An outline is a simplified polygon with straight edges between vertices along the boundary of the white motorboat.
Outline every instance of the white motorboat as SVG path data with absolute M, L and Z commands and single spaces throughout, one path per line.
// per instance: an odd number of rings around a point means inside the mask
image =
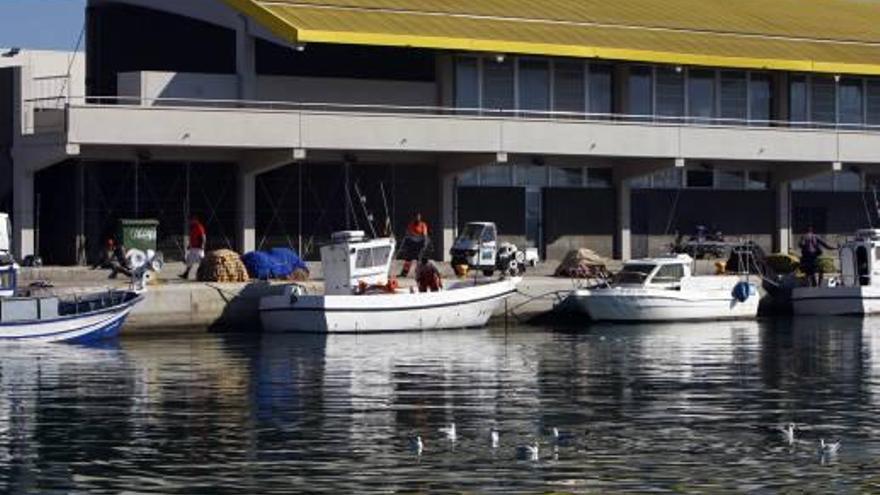
M 303 286 L 296 284 L 284 285 L 282 294 L 262 297 L 260 301 L 260 315 L 264 330 L 268 332 L 307 332 L 314 333 L 412 331 L 477 327 L 484 326 L 506 298 L 515 293 L 520 277 L 487 278 L 458 281 L 439 291 L 421 293 L 399 288 L 389 275 L 394 251 L 394 240 L 389 238 L 366 240 L 360 230 L 334 233 L 332 243 L 320 249 L 325 281 L 325 294 L 307 294 Z
M 855 238 L 844 243 L 839 250 L 840 276 L 826 279 L 820 287 L 796 287 L 792 289 L 791 299 L 793 312 L 797 315 L 860 315 L 880 313 L 880 254 L 877 249 L 880 245 L 880 229 L 864 229 L 857 232 Z
M 597 287 L 575 290 L 570 296 L 578 309 L 587 313 L 594 321 L 676 321 L 756 318 L 760 301 L 756 286 L 736 275 L 695 276 L 692 272 L 693 260 L 689 255 L 681 255 L 633 260 L 625 263 L 621 271 L 609 282 Z

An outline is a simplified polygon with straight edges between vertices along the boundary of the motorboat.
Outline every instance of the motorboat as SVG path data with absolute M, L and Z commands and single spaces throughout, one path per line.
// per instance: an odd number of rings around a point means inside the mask
M 20 268 L 10 253 L 10 228 L 8 215 L 0 213 L 0 341 L 19 341 L 87 343 L 115 337 L 120 331 L 131 310 L 144 299 L 144 285 L 148 271 L 159 267 L 159 262 L 154 256 L 138 252 L 131 253 L 130 259 L 141 262 L 134 268 L 137 281 L 133 281 L 130 290 L 104 290 L 86 294 L 62 297 L 55 295 L 31 295 L 19 290 L 17 284 Z
M 740 275 L 717 275 L 697 276 L 693 274 L 693 258 L 684 254 L 637 259 L 625 263 L 620 271 L 611 279 L 593 287 L 575 290 L 570 295 L 575 308 L 588 314 L 591 319 L 597 321 L 676 321 L 756 318 L 758 312 L 759 300 L 757 286 Z
M 498 278 L 476 277 L 457 281 L 436 292 L 418 292 L 413 288 L 400 288 L 390 275 L 395 243 L 391 238 L 366 239 L 363 231 L 345 231 L 332 234 L 331 243 L 320 248 L 325 282 L 324 294 L 308 294 L 304 286 L 297 284 L 286 284 L 280 294 L 261 297 L 259 308 L 263 329 L 268 332 L 349 333 L 399 331 L 414 331 L 479 327 L 484 326 L 504 301 L 514 293 L 521 278 L 503 275 Z
M 839 249 L 840 275 L 823 280 L 818 287 L 803 286 L 793 288 L 791 294 L 792 309 L 795 315 L 859 315 L 880 313 L 880 251 L 880 229 L 864 229 L 856 232 L 855 238 L 844 242 Z

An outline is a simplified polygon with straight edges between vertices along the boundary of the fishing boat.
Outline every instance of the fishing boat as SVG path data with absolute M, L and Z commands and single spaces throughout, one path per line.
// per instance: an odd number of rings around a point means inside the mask
M 797 315 L 860 315 L 880 313 L 880 254 L 877 249 L 880 245 L 880 229 L 864 229 L 856 232 L 855 238 L 844 242 L 839 249 L 840 276 L 826 279 L 817 287 L 796 287 L 792 289 L 791 298 L 793 312 Z
M 569 296 L 577 309 L 587 314 L 593 321 L 619 321 L 623 322 L 711 320 L 756 318 L 758 310 L 759 300 L 757 286 L 736 275 L 695 276 L 692 271 L 693 259 L 683 254 L 628 261 L 611 280 L 590 288 L 574 290 Z
M 478 278 L 457 281 L 437 292 L 422 292 L 400 288 L 390 276 L 395 243 L 391 238 L 366 239 L 363 231 L 345 231 L 332 234 L 331 243 L 320 249 L 325 282 L 324 294 L 309 294 L 301 284 L 289 284 L 283 287 L 281 294 L 261 297 L 259 308 L 263 329 L 268 332 L 348 333 L 402 331 L 467 328 L 484 326 L 504 301 L 515 293 L 520 277 Z
M 54 295 L 37 296 L 24 294 L 17 287 L 20 268 L 10 253 L 8 215 L 0 214 L 0 341 L 68 342 L 77 343 L 87 343 L 115 337 L 120 331 L 130 311 L 144 298 L 143 291 L 147 271 L 159 267 L 159 261 L 152 255 L 135 252 L 130 254 L 130 259 L 141 262 L 135 266 L 134 277 L 130 290 L 109 290 L 80 295 L 62 297 Z

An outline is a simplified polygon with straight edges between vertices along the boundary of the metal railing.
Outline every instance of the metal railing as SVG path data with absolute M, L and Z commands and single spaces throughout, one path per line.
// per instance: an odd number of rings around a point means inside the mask
M 148 98 L 124 96 L 58 96 L 32 98 L 25 101 L 25 109 L 38 110 L 65 110 L 70 107 L 117 107 L 151 109 L 186 108 L 194 110 L 244 110 L 319 113 L 353 113 L 365 115 L 388 115 L 438 117 L 453 117 L 483 119 L 526 120 L 564 122 L 588 122 L 608 124 L 643 124 L 665 126 L 723 127 L 732 128 L 815 130 L 844 132 L 880 132 L 880 124 L 856 123 L 805 122 L 782 120 L 759 120 L 716 117 L 676 116 L 537 110 L 526 110 L 373 104 L 226 99 L 160 98 Z

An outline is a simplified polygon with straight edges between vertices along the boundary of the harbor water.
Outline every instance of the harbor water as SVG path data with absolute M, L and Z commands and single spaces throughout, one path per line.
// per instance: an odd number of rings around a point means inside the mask
M 243 334 L 193 334 L 150 338 L 130 336 L 104 347 L 10 345 L 0 348 L 0 491 L 7 493 L 306 493 L 471 492 L 475 493 L 744 492 L 880 492 L 880 319 L 809 319 L 763 322 L 593 326 L 581 329 L 521 327 L 390 335 L 295 336 Z M 819 438 L 842 443 L 837 456 L 822 456 L 817 450 Z M 516 447 L 538 441 L 538 460 L 519 459 Z M 797 426 L 795 443 L 789 445 L 778 428 L 793 421 Z M 488 439 L 491 427 L 500 430 L 500 444 L 494 449 Z M 455 422 L 455 442 L 438 430 Z M 409 444 L 417 434 L 424 442 L 420 455 Z

